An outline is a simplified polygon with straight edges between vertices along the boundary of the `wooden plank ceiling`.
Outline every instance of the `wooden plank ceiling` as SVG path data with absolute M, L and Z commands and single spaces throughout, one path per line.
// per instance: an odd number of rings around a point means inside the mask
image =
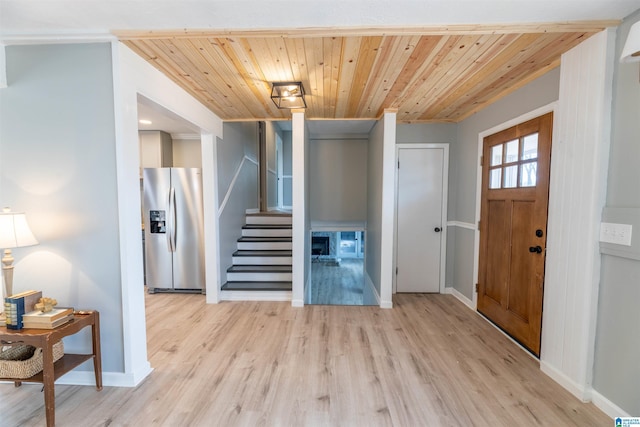
M 574 23 L 500 27 L 454 27 L 404 30 L 400 29 L 358 30 L 302 30 L 212 33 L 200 31 L 164 32 L 115 32 L 120 40 L 168 76 L 224 120 L 255 120 L 288 119 L 290 111 L 277 109 L 270 99 L 271 82 L 302 81 L 307 94 L 305 117 L 312 119 L 372 119 L 380 117 L 384 109 L 397 109 L 398 122 L 458 122 L 559 65 L 561 55 L 593 34 L 618 22 L 602 22 Z

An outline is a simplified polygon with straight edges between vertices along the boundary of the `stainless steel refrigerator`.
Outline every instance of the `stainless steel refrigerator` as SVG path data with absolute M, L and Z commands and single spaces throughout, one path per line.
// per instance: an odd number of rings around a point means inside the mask
M 204 258 L 204 229 L 201 170 L 197 168 L 144 168 L 143 173 L 143 187 L 144 191 L 143 208 L 145 235 L 145 273 L 148 292 L 153 293 L 157 291 L 192 292 L 204 292 L 205 287 Z

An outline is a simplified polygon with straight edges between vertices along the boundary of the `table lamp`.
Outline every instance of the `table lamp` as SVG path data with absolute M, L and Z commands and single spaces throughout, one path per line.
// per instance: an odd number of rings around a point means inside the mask
M 28 225 L 25 214 L 16 212 L 11 212 L 9 208 L 4 208 L 0 215 L 0 248 L 4 248 L 4 255 L 2 259 L 2 267 L 4 282 L 3 296 L 6 297 L 13 294 L 13 263 L 12 248 L 30 246 L 38 244 Z

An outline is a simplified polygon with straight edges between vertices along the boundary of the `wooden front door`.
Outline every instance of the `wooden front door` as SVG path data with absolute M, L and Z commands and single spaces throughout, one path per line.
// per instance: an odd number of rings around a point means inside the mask
M 540 348 L 548 202 L 552 128 L 552 112 L 485 138 L 483 152 L 479 279 L 478 286 L 478 310 L 489 319 L 536 355 L 540 353 Z

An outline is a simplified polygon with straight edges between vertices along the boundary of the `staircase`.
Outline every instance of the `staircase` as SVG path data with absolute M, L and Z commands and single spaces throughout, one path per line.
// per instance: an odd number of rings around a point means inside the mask
M 222 291 L 292 291 L 292 237 L 291 213 L 275 211 L 271 212 L 250 213 L 246 214 L 246 224 L 242 229 L 242 235 L 237 242 L 237 251 L 234 252 L 232 260 L 233 265 L 227 269 L 227 281 L 222 287 Z

